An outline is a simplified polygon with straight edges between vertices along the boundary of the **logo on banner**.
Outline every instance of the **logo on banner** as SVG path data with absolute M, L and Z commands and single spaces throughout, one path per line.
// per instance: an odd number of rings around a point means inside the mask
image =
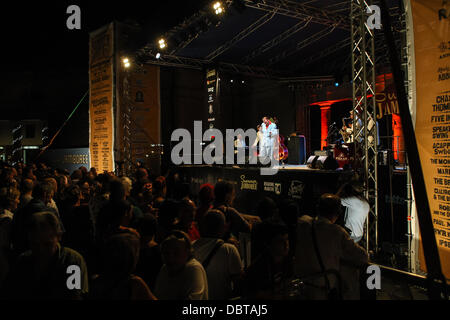
M 257 191 L 257 180 L 245 180 L 245 175 L 241 175 L 241 190 L 252 190 Z
M 291 184 L 287 195 L 295 199 L 302 199 L 303 191 L 305 186 L 303 182 L 302 181 L 294 180 L 290 182 L 292 183 Z
M 276 195 L 280 195 L 281 193 L 281 183 L 268 182 L 264 182 L 264 191 L 270 192 L 274 192 Z

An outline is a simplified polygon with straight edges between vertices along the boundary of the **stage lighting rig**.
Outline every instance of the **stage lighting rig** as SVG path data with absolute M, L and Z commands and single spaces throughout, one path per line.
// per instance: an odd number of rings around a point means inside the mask
M 129 59 L 126 57 L 125 56 L 122 60 L 123 64 L 125 68 L 129 68 L 131 64 L 130 63 Z
M 167 43 L 166 43 L 165 39 L 161 38 L 158 42 L 159 44 L 159 48 L 161 49 L 165 49 L 167 47 Z
M 213 8 L 214 10 L 216 15 L 220 15 L 221 14 L 225 12 L 223 11 L 225 11 L 221 2 L 218 1 L 214 3 Z

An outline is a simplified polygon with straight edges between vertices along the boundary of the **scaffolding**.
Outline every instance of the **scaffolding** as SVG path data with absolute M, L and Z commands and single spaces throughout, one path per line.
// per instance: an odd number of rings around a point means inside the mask
M 366 12 L 370 5 L 367 1 L 361 0 L 351 0 L 351 39 L 352 71 L 353 101 L 353 135 L 355 158 L 355 168 L 359 171 L 360 177 L 363 181 L 365 186 L 365 195 L 369 202 L 370 207 L 369 214 L 366 225 L 366 231 L 365 244 L 367 252 L 377 253 L 378 249 L 378 212 L 377 189 L 377 144 L 375 80 L 374 38 L 374 34 L 367 24 L 367 17 Z

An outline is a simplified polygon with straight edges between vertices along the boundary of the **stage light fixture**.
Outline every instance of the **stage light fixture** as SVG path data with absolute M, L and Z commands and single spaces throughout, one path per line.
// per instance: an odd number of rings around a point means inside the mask
M 160 53 L 157 53 L 155 57 L 157 58 L 155 59 L 160 59 L 161 55 Z
M 159 41 L 159 45 L 160 49 L 164 49 L 167 45 L 165 40 L 164 39 L 160 39 Z
M 215 11 L 216 15 L 218 15 L 224 12 L 224 9 L 221 2 L 216 2 L 213 6 L 213 7 Z
M 335 82 L 335 87 L 338 87 L 339 85 L 339 83 L 337 82 Z
M 231 79 L 230 82 L 233 83 L 233 81 L 235 80 Z
M 126 57 L 125 56 L 122 60 L 123 64 L 125 68 L 129 68 L 130 66 L 130 62 L 128 58 Z

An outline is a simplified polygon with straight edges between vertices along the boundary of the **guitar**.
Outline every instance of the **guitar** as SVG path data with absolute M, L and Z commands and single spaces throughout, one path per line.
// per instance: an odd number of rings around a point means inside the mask
M 278 138 L 279 140 L 279 146 L 278 150 L 275 150 L 274 153 L 274 159 L 278 161 L 283 161 L 287 159 L 288 157 L 288 150 L 285 144 L 284 143 L 284 137 L 281 135 L 280 134 Z

